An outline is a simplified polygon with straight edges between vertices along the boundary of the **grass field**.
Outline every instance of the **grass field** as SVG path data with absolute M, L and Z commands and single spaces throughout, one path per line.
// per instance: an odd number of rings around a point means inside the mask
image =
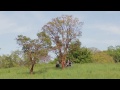
M 100 64 L 90 63 L 88 64 L 73 64 L 73 66 L 72 67 L 68 67 L 63 70 L 57 68 L 56 69 L 54 64 L 46 64 L 36 65 L 34 69 L 35 74 L 31 75 L 29 73 L 29 69 L 26 67 L 17 67 L 2 69 L 0 69 L 0 79 L 120 79 L 120 63 L 116 64 Z

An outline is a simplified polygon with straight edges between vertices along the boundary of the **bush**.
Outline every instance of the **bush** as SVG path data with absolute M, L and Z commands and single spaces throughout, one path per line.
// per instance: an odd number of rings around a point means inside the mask
M 108 52 L 104 52 L 100 51 L 102 52 L 98 52 L 92 55 L 92 61 L 95 63 L 114 63 L 113 57 L 111 57 L 111 56 L 106 53 Z
M 119 62 L 120 62 L 120 46 L 112 47 L 114 46 L 109 46 L 107 52 L 110 56 L 112 56 L 114 60 L 116 63 Z
M 80 48 L 75 49 L 77 50 L 70 50 L 67 58 L 68 59 L 75 63 L 88 63 L 92 62 L 91 57 L 92 59 L 92 55 L 90 51 L 90 50 L 84 47 Z

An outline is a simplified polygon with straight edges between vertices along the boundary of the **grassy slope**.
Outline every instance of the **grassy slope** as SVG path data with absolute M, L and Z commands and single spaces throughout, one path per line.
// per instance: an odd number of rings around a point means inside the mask
M 55 68 L 54 64 L 39 65 L 35 66 L 34 70 L 35 72 L 34 76 L 29 74 L 29 69 L 25 67 L 17 67 L 5 69 L 0 69 L 0 78 L 3 79 L 10 79 L 8 78 L 13 79 L 110 79 L 119 78 L 120 80 L 120 63 L 118 64 L 98 64 L 93 63 L 89 64 L 75 64 L 71 67 L 66 68 L 63 70 Z

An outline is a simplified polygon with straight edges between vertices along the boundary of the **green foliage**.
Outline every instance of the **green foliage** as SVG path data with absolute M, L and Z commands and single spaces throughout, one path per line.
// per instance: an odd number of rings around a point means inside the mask
M 72 42 L 69 48 L 67 59 L 68 59 L 75 63 L 90 63 L 91 61 L 92 54 L 91 53 L 89 49 L 85 47 L 80 47 L 81 44 L 79 40 L 74 41 L 76 42 Z
M 19 66 L 21 61 L 22 61 L 22 52 L 18 50 L 13 51 L 10 55 L 10 56 L 14 66 Z
M 41 40 L 42 41 L 42 45 L 47 48 L 51 47 L 51 43 L 52 45 L 50 37 L 48 35 L 47 36 L 45 32 L 39 32 L 41 33 L 37 33 L 37 35 L 40 41 Z
M 107 52 L 101 51 L 102 52 L 97 52 L 92 55 L 92 61 L 95 63 L 114 63 L 114 62 L 113 58 L 109 55 L 108 56 Z
M 0 56 L 0 68 L 9 68 L 17 66 L 19 66 L 21 61 L 22 61 L 20 56 L 19 55 L 20 51 L 18 50 L 11 52 L 11 54 L 9 55 L 4 55 Z
M 51 47 L 51 41 L 48 35 L 47 35 L 43 32 L 41 32 L 37 34 L 38 38 L 36 39 L 31 39 L 28 37 L 22 35 L 18 35 L 18 37 L 16 39 L 18 44 L 21 46 L 24 53 L 25 57 L 27 56 L 27 60 L 26 58 L 27 61 L 25 61 L 25 66 L 27 63 L 27 66 L 31 66 L 30 71 L 31 74 L 33 74 L 33 69 L 35 65 L 35 64 L 39 62 L 39 60 L 43 60 L 41 58 L 48 56 L 48 52 L 50 47 Z
M 21 46 L 22 46 L 22 51 L 23 49 L 24 53 L 28 58 L 29 60 L 30 58 L 31 63 L 33 58 L 35 62 L 39 62 L 37 61 L 40 60 L 41 57 L 46 56 L 48 55 L 49 47 L 51 46 L 51 42 L 49 37 L 43 32 L 41 32 L 37 34 L 38 38 L 36 39 L 31 39 L 27 37 L 22 35 L 18 35 L 17 39 L 16 39 L 18 44 Z
M 120 62 L 120 46 L 114 46 L 116 47 L 110 46 L 109 46 L 107 51 L 109 55 L 113 57 L 113 58 L 116 63 L 119 62 Z
M 1 62 L 0 63 L 0 67 L 3 68 L 7 68 L 14 67 L 14 63 L 12 59 L 9 55 L 3 55 L 0 60 Z

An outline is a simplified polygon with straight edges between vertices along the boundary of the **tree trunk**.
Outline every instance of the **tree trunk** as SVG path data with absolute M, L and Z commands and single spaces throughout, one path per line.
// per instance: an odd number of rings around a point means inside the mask
M 32 58 L 31 53 L 29 53 L 30 60 L 32 65 L 30 69 L 30 74 L 33 74 L 33 70 L 35 63 L 34 59 L 33 61 Z
M 30 74 L 33 74 L 33 69 L 35 64 L 32 64 L 30 71 Z
M 66 55 L 62 55 L 62 59 L 61 57 L 62 61 L 61 59 L 62 63 L 61 61 L 62 67 L 62 69 L 64 69 L 66 64 Z
M 65 61 L 62 60 L 61 65 L 62 63 L 62 69 L 64 69 L 65 65 Z
M 61 62 L 62 68 L 63 70 L 65 68 L 66 60 L 66 54 L 62 53 L 60 48 L 59 51 L 59 57 Z

